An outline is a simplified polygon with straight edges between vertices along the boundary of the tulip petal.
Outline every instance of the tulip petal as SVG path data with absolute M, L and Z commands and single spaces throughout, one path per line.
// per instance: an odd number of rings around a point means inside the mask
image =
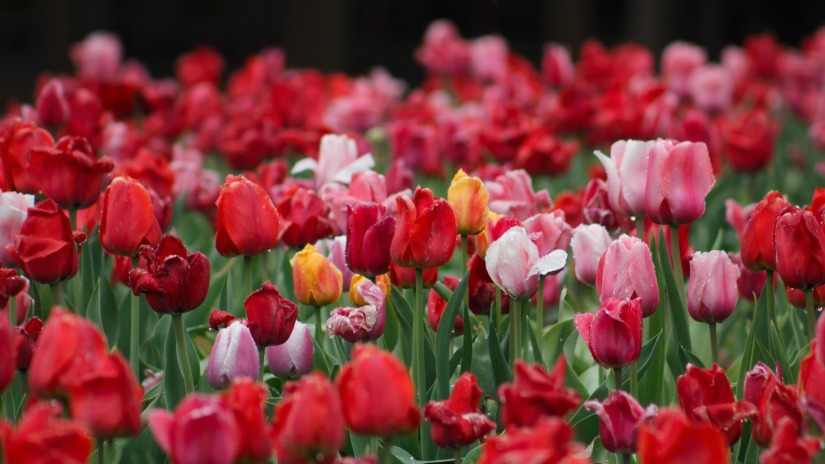
M 558 273 L 565 268 L 568 255 L 566 251 L 560 250 L 555 250 L 550 253 L 540 258 L 530 269 L 528 274 L 528 278 L 534 275 L 549 275 Z

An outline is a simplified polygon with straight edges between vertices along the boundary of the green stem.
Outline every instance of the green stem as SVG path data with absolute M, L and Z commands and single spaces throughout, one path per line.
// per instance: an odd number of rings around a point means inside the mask
M 140 379 L 139 364 L 139 339 L 140 335 L 139 308 L 140 296 L 132 294 L 131 296 L 130 319 L 130 348 L 129 352 L 130 360 L 130 366 L 136 377 L 136 379 Z M 139 257 L 133 255 L 132 260 L 132 268 L 136 269 L 138 266 Z
M 536 316 L 537 334 L 540 340 L 543 333 L 544 325 L 544 293 L 545 275 L 539 275 L 536 308 Z
M 719 365 L 718 348 L 717 327 L 716 323 L 712 322 L 708 324 L 710 334 L 710 338 L 712 358 L 713 363 Z
M 391 437 L 387 437 L 384 439 L 384 443 L 383 447 L 379 447 L 377 438 L 375 440 L 375 444 L 374 448 L 377 455 L 379 464 L 391 464 L 395 461 L 390 451 L 391 445 Z
M 323 346 L 323 335 L 321 317 L 322 316 L 321 311 L 321 306 L 314 306 L 315 322 L 315 339 L 319 346 Z
M 622 386 L 622 367 L 618 367 L 613 369 L 614 373 L 614 390 L 621 390 Z
M 416 268 L 416 280 L 413 313 L 413 357 L 412 376 L 416 386 L 418 405 L 422 409 L 426 403 L 426 384 L 424 360 L 424 346 L 422 342 L 422 338 L 424 329 L 423 320 L 425 309 L 422 304 L 423 272 L 422 268 Z M 426 435 L 426 421 L 422 421 L 420 430 L 421 454 L 422 460 L 426 460 L 429 456 L 429 441 Z
M 459 449 L 455 449 L 454 452 L 454 464 L 460 464 L 462 463 L 462 459 L 461 450 Z
M 629 454 L 620 454 L 621 458 L 622 464 L 631 464 L 631 455 Z
M 98 464 L 103 464 L 105 463 L 104 438 L 98 437 L 97 440 L 97 449 L 98 453 L 97 460 Z
M 638 361 L 634 361 L 629 367 L 630 373 L 630 386 L 631 394 L 634 398 L 638 398 Z
M 510 317 L 511 327 L 511 348 L 510 352 L 511 356 L 511 365 L 514 365 L 517 360 L 521 359 L 522 355 L 521 346 L 521 324 L 523 300 L 521 299 L 512 300 Z M 525 302 L 530 300 L 524 299 Z
M 813 289 L 809 289 L 804 291 L 806 304 L 806 308 L 808 325 L 807 329 L 808 341 L 811 342 L 815 339 L 816 313 L 816 308 L 814 302 L 814 298 Z
M 678 232 L 678 226 L 672 225 L 669 228 L 671 247 L 671 263 L 676 282 L 677 288 L 679 292 L 679 298 L 684 299 L 685 292 L 684 289 L 684 279 L 682 271 L 680 250 Z
M 636 219 L 636 228 L 637 238 L 638 238 L 646 242 L 646 239 L 644 231 L 644 217 L 640 217 Z
M 463 297 L 463 318 L 462 316 L 464 330 L 463 335 L 463 345 L 465 350 L 461 365 L 461 372 L 467 372 L 471 369 L 472 351 L 472 322 L 470 318 L 469 301 L 469 289 L 465 289 Z M 463 274 L 468 272 L 468 237 L 462 234 L 461 238 L 462 242 Z M 449 354 L 452 355 L 452 349 Z
M 265 362 L 266 357 L 265 356 L 265 347 L 258 347 L 259 357 L 259 368 L 258 381 L 262 383 L 264 378 L 264 370 L 266 365 Z
M 252 284 L 252 256 L 244 256 L 243 264 L 243 268 L 245 291 L 244 299 L 248 297 L 252 292 L 253 285 Z
M 60 306 L 64 307 L 63 295 L 62 291 L 62 287 L 60 282 L 56 283 L 50 284 L 50 288 L 52 295 L 52 306 Z
M 502 294 L 501 289 L 497 286 L 495 286 L 495 303 L 492 314 L 492 322 L 496 329 L 499 330 L 499 322 L 502 312 Z
M 176 342 L 181 364 L 180 368 L 183 375 L 187 395 L 193 392 L 194 390 L 193 374 L 192 374 L 188 351 L 186 344 L 184 324 L 182 314 L 178 313 L 172 315 L 176 337 Z M 170 366 L 166 366 L 168 371 Z
M 764 289 L 764 296 L 767 300 L 769 314 L 774 326 L 778 329 L 777 321 L 775 311 L 775 301 L 773 284 L 774 278 L 774 271 L 768 269 L 766 273 L 767 278 Z

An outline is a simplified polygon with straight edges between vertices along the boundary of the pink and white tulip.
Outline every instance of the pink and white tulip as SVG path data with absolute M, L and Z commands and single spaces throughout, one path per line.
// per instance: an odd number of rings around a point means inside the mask
M 486 268 L 493 282 L 513 298 L 525 298 L 530 297 L 537 291 L 539 275 L 559 273 L 564 267 L 567 259 L 567 252 L 563 250 L 555 250 L 544 256 L 540 257 L 538 248 L 530 238 L 525 228 L 516 226 L 509 229 L 499 238 L 490 244 L 486 254 Z

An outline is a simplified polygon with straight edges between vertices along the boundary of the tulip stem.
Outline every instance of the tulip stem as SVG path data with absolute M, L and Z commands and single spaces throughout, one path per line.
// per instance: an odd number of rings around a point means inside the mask
M 621 458 L 622 464 L 631 464 L 631 458 L 630 454 L 624 453 L 622 455 L 621 453 Z
M 511 366 L 515 364 L 516 361 L 522 357 L 521 346 L 521 330 L 522 306 L 527 299 L 515 299 L 511 307 L 510 322 L 511 320 L 511 348 L 510 352 L 511 356 Z
M 684 291 L 684 280 L 681 263 L 681 255 L 679 241 L 678 226 L 672 224 L 669 228 L 670 239 L 671 243 L 671 263 L 675 278 L 678 291 L 679 291 L 679 298 L 684 299 L 685 292 Z
M 244 299 L 248 297 L 252 292 L 253 285 L 252 284 L 252 256 L 243 256 L 243 269 L 245 284 L 245 294 Z
M 50 284 L 50 288 L 52 296 L 52 306 L 64 306 L 63 299 L 61 283 L 59 281 L 58 283 Z
M 613 369 L 614 373 L 614 389 L 617 391 L 622 389 L 622 369 L 621 367 L 617 367 Z
M 778 328 L 775 311 L 775 300 L 773 290 L 774 272 L 771 270 L 767 270 L 766 273 L 767 278 L 764 289 L 764 296 L 767 300 L 769 315 L 775 327 Z
M 103 464 L 105 463 L 104 438 L 98 436 L 97 441 L 97 450 L 98 454 L 97 459 L 98 464 Z
M 536 315 L 537 335 L 540 341 L 542 337 L 544 326 L 544 293 L 545 277 L 547 277 L 543 274 L 539 276 L 537 296 L 536 309 Z
M 140 334 L 139 311 L 139 301 L 140 295 L 131 295 L 130 318 L 130 348 L 129 352 L 130 360 L 130 366 L 139 382 L 140 377 L 139 366 L 139 340 Z M 139 258 L 136 256 L 132 256 L 132 268 L 135 269 L 139 266 Z
M 717 326 L 715 322 L 708 323 L 709 328 L 712 358 L 713 363 L 718 365 L 719 363 L 718 349 Z
M 266 359 L 265 354 L 265 347 L 258 347 L 259 361 L 259 368 L 258 381 L 262 384 L 264 379 L 265 359 Z
M 384 439 L 383 446 L 379 446 L 378 438 L 374 438 L 373 448 L 378 458 L 378 464 L 391 464 L 394 460 L 392 455 L 390 451 L 391 445 L 391 436 Z
M 630 374 L 630 393 L 634 398 L 638 398 L 638 361 L 635 361 L 630 364 L 629 368 Z
M 412 376 L 416 387 L 418 404 L 419 408 L 423 408 L 426 403 L 426 383 L 424 362 L 424 346 L 421 338 L 423 334 L 423 318 L 425 310 L 422 304 L 423 270 L 420 267 L 415 269 L 416 275 L 413 315 L 413 341 Z M 427 436 L 426 421 L 422 421 L 420 429 L 421 459 L 426 460 L 429 456 L 430 452 L 429 447 L 429 437 Z
M 462 462 L 462 457 L 460 448 L 454 450 L 454 463 L 457 464 L 461 464 Z
M 501 289 L 497 286 L 495 286 L 495 306 L 492 313 L 492 322 L 497 331 L 499 328 L 499 319 L 502 313 L 502 296 Z
M 321 347 L 323 347 L 323 338 L 322 340 L 323 335 L 321 317 L 321 306 L 314 306 L 315 322 L 315 339 L 317 344 Z
M 193 374 L 192 374 L 188 351 L 186 344 L 184 324 L 183 318 L 181 313 L 172 314 L 176 336 L 176 342 L 181 364 L 180 368 L 183 375 L 187 395 L 193 392 L 194 390 Z
M 806 306 L 807 318 L 807 329 L 808 341 L 811 342 L 815 339 L 816 313 L 816 308 L 814 302 L 814 289 L 808 289 L 804 290 Z
M 647 237 L 645 237 L 644 226 L 644 217 L 637 217 L 636 222 L 636 230 L 637 238 L 645 242 L 647 242 Z

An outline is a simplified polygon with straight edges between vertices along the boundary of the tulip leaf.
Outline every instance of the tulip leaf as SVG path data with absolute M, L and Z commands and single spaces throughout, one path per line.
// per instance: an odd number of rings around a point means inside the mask
M 496 330 L 495 325 L 491 323 L 489 326 L 489 335 L 488 344 L 489 348 L 491 365 L 493 373 L 493 378 L 495 382 L 496 388 L 503 383 L 511 381 L 511 371 L 508 365 L 500 344 Z
M 449 368 L 452 373 L 457 369 L 459 365 L 463 360 L 464 347 L 460 345 L 452 355 L 450 359 L 450 366 Z M 471 349 L 471 355 L 473 354 Z
M 541 338 L 541 344 L 543 348 L 542 357 L 549 365 L 554 364 L 558 358 L 563 352 L 565 342 L 574 334 L 577 334 L 574 324 L 573 319 L 567 319 L 557 323 L 546 329 Z
M 677 346 L 681 345 L 690 350 L 692 346 L 689 328 L 689 324 L 685 302 L 685 296 L 682 291 L 683 285 L 677 282 L 671 265 L 665 237 L 661 236 L 658 241 L 659 257 L 659 268 L 661 269 L 667 291 L 668 301 L 668 309 L 674 336 Z M 674 372 L 674 375 L 678 375 L 683 372 Z M 677 258 L 677 265 L 681 265 Z M 675 251 L 678 257 L 678 250 Z
M 390 300 L 386 302 L 385 310 L 386 316 L 384 333 L 382 335 L 382 339 L 384 342 L 385 346 L 388 351 L 394 351 L 398 343 L 399 337 L 399 322 L 397 314 L 392 305 L 392 301 Z
M 171 317 L 162 317 L 157 329 L 164 328 L 161 332 L 165 334 L 164 340 L 164 377 L 163 381 L 164 397 L 164 401 L 167 409 L 173 410 L 175 407 L 185 395 L 185 387 L 183 377 L 180 371 L 179 367 L 174 329 L 171 322 Z
M 475 464 L 478 460 L 480 456 L 483 449 L 483 444 L 481 444 L 471 450 L 465 455 L 463 459 L 462 464 Z
M 797 366 L 789 364 L 785 349 L 782 343 L 776 328 L 773 324 L 770 324 L 770 350 L 774 357 L 781 367 L 785 378 L 793 379 L 797 379 L 797 372 L 795 368 Z
M 679 346 L 679 351 L 678 351 L 680 362 L 681 360 L 682 365 L 686 365 L 689 363 L 701 368 L 705 368 L 705 365 L 697 355 L 683 346 Z
M 526 325 L 528 330 L 531 346 L 533 355 L 535 359 L 535 363 L 536 361 L 546 369 L 548 368 L 547 364 L 544 362 L 540 346 L 537 340 L 533 324 L 528 323 Z
M 467 272 L 450 297 L 446 305 L 441 317 L 436 335 L 435 351 L 436 375 L 436 399 L 441 400 L 449 397 L 450 387 L 451 372 L 449 368 L 451 352 L 450 354 L 450 348 L 456 316 L 464 301 L 464 294 L 466 290 L 469 276 L 469 272 Z M 472 329 L 470 321 L 464 321 L 465 328 L 468 332 Z
M 669 402 L 665 397 L 662 382 L 665 370 L 666 352 L 668 344 L 668 336 L 665 330 L 666 318 L 666 301 L 662 296 L 665 292 L 664 279 L 662 271 L 663 267 L 658 248 L 652 245 L 652 252 L 658 284 L 660 298 L 658 306 L 653 314 L 647 318 L 645 330 L 648 339 L 661 335 L 661 342 L 659 348 L 653 355 L 650 366 L 651 374 L 646 377 L 640 377 L 639 384 L 638 398 L 641 404 L 648 404 L 652 403 L 663 405 Z

